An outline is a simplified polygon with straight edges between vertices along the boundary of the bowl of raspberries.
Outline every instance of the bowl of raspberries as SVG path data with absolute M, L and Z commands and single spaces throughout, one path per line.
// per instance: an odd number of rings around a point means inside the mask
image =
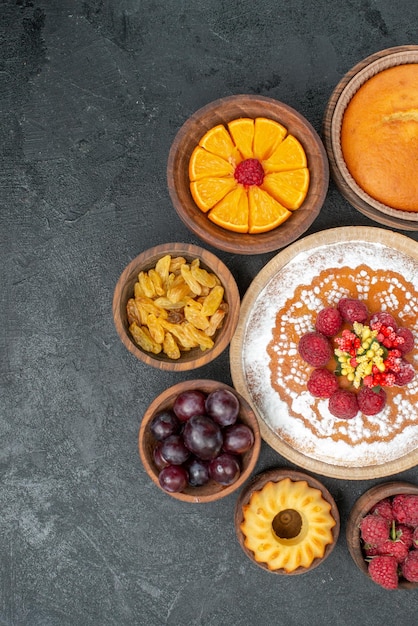
M 408 359 L 408 354 L 414 349 L 414 335 L 410 329 L 400 325 L 391 313 L 383 310 L 371 313 L 363 301 L 356 298 L 343 297 L 333 306 L 327 306 L 318 311 L 315 321 L 315 328 L 301 336 L 298 346 L 299 355 L 311 368 L 307 382 L 308 391 L 316 398 L 328 398 L 328 411 L 337 419 L 352 419 L 360 412 L 366 415 L 376 415 L 384 409 L 387 399 L 386 387 L 401 387 L 411 382 L 415 375 L 415 368 Z
M 346 531 L 348 549 L 355 563 L 364 574 L 381 587 L 391 590 L 400 588 L 409 589 L 418 588 L 418 486 L 407 482 L 395 481 L 374 486 L 362 495 L 353 506 L 348 519 Z

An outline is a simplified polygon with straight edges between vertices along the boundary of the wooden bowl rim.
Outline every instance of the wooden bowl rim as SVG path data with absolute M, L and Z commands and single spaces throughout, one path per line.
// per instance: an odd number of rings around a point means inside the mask
M 369 512 L 371 508 L 381 500 L 399 494 L 411 494 L 418 495 L 418 485 L 407 481 L 397 480 L 391 481 L 375 485 L 362 494 L 356 501 L 351 509 L 347 520 L 346 533 L 346 541 L 349 552 L 354 562 L 363 574 L 371 580 L 361 548 L 359 526 L 362 518 Z M 399 588 L 404 589 L 416 589 L 418 584 L 404 580 L 399 581 Z
M 240 296 L 237 284 L 234 277 L 229 269 L 221 259 L 211 252 L 196 245 L 176 242 L 157 245 L 143 251 L 129 262 L 122 272 L 115 286 L 112 307 L 113 317 L 116 330 L 124 346 L 135 356 L 146 364 L 162 370 L 177 371 L 184 371 L 198 368 L 214 360 L 227 348 L 234 333 L 238 322 L 240 305 Z M 200 258 L 203 266 L 208 268 L 218 276 L 225 290 L 225 298 L 229 306 L 224 325 L 219 330 L 215 338 L 215 344 L 210 350 L 202 351 L 197 348 L 181 356 L 179 360 L 175 361 L 163 356 L 148 354 L 136 345 L 129 335 L 123 317 L 122 306 L 127 306 L 122 301 L 122 292 L 127 281 L 132 281 L 133 271 L 138 272 L 140 267 L 145 270 L 153 267 L 159 258 L 169 253 L 183 256 L 188 260 Z
M 196 379 L 188 381 L 182 381 L 166 389 L 154 399 L 144 412 L 138 434 L 138 446 L 139 454 L 145 470 L 156 486 L 165 494 L 183 502 L 192 503 L 207 503 L 216 501 L 229 495 L 238 490 L 250 476 L 258 460 L 261 447 L 261 436 L 256 415 L 249 404 L 236 389 L 222 382 L 211 379 Z M 147 453 L 145 437 L 148 426 L 153 416 L 157 411 L 170 406 L 177 395 L 183 391 L 193 389 L 203 390 L 207 393 L 220 388 L 227 389 L 236 395 L 240 403 L 240 420 L 251 426 L 254 434 L 254 444 L 250 451 L 243 455 L 243 462 L 245 466 L 237 481 L 231 485 L 224 487 L 211 481 L 210 486 L 213 490 L 208 494 L 208 487 L 188 487 L 185 492 L 175 493 L 169 493 L 162 489 L 158 480 L 158 473 Z
M 349 172 L 343 157 L 340 140 L 342 120 L 345 110 L 353 96 L 368 79 L 386 69 L 399 65 L 418 62 L 418 45 L 396 46 L 380 51 L 363 59 L 344 75 L 335 88 L 329 100 L 325 111 L 323 123 L 323 133 L 325 146 L 330 162 L 331 173 L 340 191 L 351 204 L 361 212 L 377 222 L 407 230 L 418 230 L 418 213 L 395 209 L 376 200 L 370 196 L 358 185 Z
M 202 240 L 216 248 L 232 253 L 249 255 L 260 254 L 281 249 L 296 239 L 307 230 L 318 215 L 325 200 L 329 182 L 329 165 L 325 148 L 319 135 L 310 122 L 301 114 L 292 107 L 278 100 L 263 96 L 239 94 L 220 98 L 205 105 L 197 110 L 185 121 L 176 134 L 169 151 L 167 166 L 167 182 L 170 198 L 178 216 L 189 229 Z M 209 221 L 194 203 L 189 190 L 187 190 L 188 207 L 184 206 L 178 192 L 178 172 L 182 169 L 178 163 L 181 157 L 183 147 L 187 142 L 190 132 L 195 126 L 201 129 L 201 136 L 217 123 L 225 123 L 226 119 L 231 120 L 245 115 L 243 108 L 247 103 L 250 107 L 268 106 L 277 108 L 276 119 L 292 128 L 295 123 L 301 125 L 306 133 L 306 137 L 298 137 L 305 149 L 312 152 L 312 163 L 310 171 L 313 183 L 304 204 L 284 223 L 272 231 L 251 235 L 247 233 L 235 233 L 224 229 Z M 224 116 L 222 112 L 225 106 L 236 107 L 236 113 Z M 217 114 L 218 121 L 205 125 L 204 117 Z M 191 145 L 189 152 L 197 145 L 197 141 Z
M 239 495 L 235 506 L 234 519 L 235 529 L 238 541 L 242 549 L 249 559 L 256 565 L 265 571 L 272 574 L 290 576 L 304 574 L 316 568 L 328 558 L 337 543 L 340 531 L 340 514 L 336 503 L 332 495 L 325 485 L 319 480 L 311 475 L 299 470 L 294 470 L 290 468 L 282 467 L 267 470 L 253 477 L 243 489 Z M 266 564 L 255 560 L 253 552 L 246 547 L 244 543 L 244 535 L 240 529 L 240 525 L 243 520 L 243 506 L 248 503 L 253 492 L 261 490 L 268 482 L 279 482 L 287 477 L 293 482 L 302 481 L 306 481 L 309 487 L 320 490 L 324 499 L 331 505 L 331 514 L 335 521 L 335 525 L 332 529 L 333 542 L 325 547 L 325 551 L 323 557 L 314 559 L 309 568 L 300 567 L 292 572 L 287 572 L 283 569 L 273 570 L 269 570 Z

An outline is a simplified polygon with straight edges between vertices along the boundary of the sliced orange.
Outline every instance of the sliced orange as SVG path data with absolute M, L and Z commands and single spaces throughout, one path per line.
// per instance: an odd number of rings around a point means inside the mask
M 248 231 L 249 215 L 249 206 L 247 193 L 243 186 L 239 185 L 231 191 L 219 202 L 211 210 L 208 215 L 209 219 L 219 226 L 232 231 L 240 233 L 244 233 Z
M 257 186 L 248 187 L 249 211 L 249 233 L 253 234 L 265 232 L 272 230 L 281 224 L 290 217 L 292 213 L 261 188 Z
M 223 158 L 208 151 L 199 146 L 194 149 L 189 162 L 189 176 L 192 181 L 200 179 L 207 176 L 216 177 L 220 177 L 233 175 L 235 168 L 232 164 Z
M 300 142 L 292 135 L 288 135 L 277 147 L 270 157 L 262 162 L 262 165 L 265 173 L 275 172 L 303 168 L 307 166 L 307 161 L 304 149 Z
M 207 131 L 200 141 L 199 144 L 201 147 L 214 154 L 234 164 L 235 164 L 241 160 L 239 153 L 227 129 L 221 123 Z
M 253 149 L 254 127 L 254 119 L 248 118 L 238 118 L 228 123 L 228 128 L 234 142 L 240 153 L 244 159 L 253 158 Z
M 309 186 L 310 177 L 308 168 L 301 168 L 301 169 L 279 172 L 275 172 L 265 175 L 262 186 L 261 187 L 274 198 L 290 210 L 294 210 L 300 207 L 306 197 Z
M 267 118 L 259 117 L 255 119 L 253 149 L 253 157 L 261 161 L 269 158 L 283 140 L 287 133 L 287 129 L 279 123 Z
M 193 198 L 198 207 L 204 212 L 206 212 L 218 203 L 231 190 L 238 185 L 234 177 L 230 176 L 231 177 L 205 177 L 190 183 L 190 190 Z

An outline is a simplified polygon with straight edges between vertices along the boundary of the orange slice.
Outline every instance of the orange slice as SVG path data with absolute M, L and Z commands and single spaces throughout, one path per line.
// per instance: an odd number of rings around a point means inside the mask
M 279 123 L 273 120 L 266 118 L 260 117 L 255 119 L 253 149 L 253 157 L 261 161 L 269 158 L 283 140 L 287 133 L 287 129 Z
M 249 233 L 253 234 L 265 232 L 272 230 L 281 224 L 291 216 L 291 212 L 278 202 L 264 190 L 256 186 L 248 187 L 249 211 Z
M 262 186 L 261 187 L 274 198 L 288 209 L 294 210 L 300 207 L 306 197 L 309 186 L 310 177 L 308 168 L 301 168 L 301 169 L 279 172 L 275 172 L 265 175 Z
M 262 162 L 263 169 L 266 173 L 290 170 L 307 167 L 307 161 L 304 149 L 299 141 L 292 135 L 288 135 L 277 147 L 270 157 Z
M 254 119 L 246 118 L 238 118 L 228 123 L 228 128 L 234 142 L 240 153 L 244 159 L 253 158 L 253 149 L 254 127 Z
M 190 188 L 192 196 L 197 206 L 204 212 L 206 212 L 218 203 L 231 190 L 238 185 L 238 184 L 233 176 L 229 177 L 205 177 L 190 183 Z
M 194 149 L 189 162 L 189 176 L 192 181 L 200 179 L 207 176 L 216 177 L 232 176 L 235 169 L 233 165 L 219 156 L 211 153 L 199 146 Z
M 236 147 L 227 129 L 221 123 L 207 131 L 198 144 L 208 151 L 232 163 L 235 163 L 241 159 Z
M 216 204 L 208 214 L 208 218 L 220 227 L 239 233 L 244 233 L 248 231 L 249 214 L 248 197 L 247 193 L 243 186 L 240 185 L 228 193 L 220 202 Z

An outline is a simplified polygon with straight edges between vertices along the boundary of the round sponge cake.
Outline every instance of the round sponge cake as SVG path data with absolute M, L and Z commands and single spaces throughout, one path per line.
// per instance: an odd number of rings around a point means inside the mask
M 412 63 L 397 66 L 384 70 L 366 81 L 353 96 L 343 116 L 341 132 L 341 146 L 344 159 L 351 176 L 364 191 L 376 200 L 395 209 L 418 213 L 418 63 Z

